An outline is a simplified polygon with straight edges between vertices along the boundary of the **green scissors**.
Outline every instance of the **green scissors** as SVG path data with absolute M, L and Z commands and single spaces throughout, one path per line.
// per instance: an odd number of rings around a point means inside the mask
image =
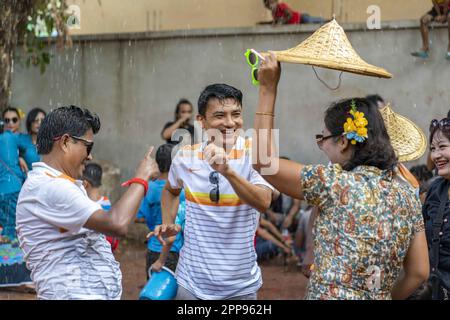
M 259 60 L 261 57 L 261 60 L 265 60 L 263 56 L 253 49 L 248 49 L 245 53 L 246 58 L 247 62 L 250 66 L 252 68 L 251 73 L 252 80 L 252 84 L 256 86 L 260 84 L 257 77 Z

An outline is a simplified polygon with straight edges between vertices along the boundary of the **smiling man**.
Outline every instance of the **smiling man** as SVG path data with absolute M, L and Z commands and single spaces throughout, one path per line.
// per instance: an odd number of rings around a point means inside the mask
M 94 143 L 94 136 L 100 129 L 100 121 L 97 115 L 75 106 L 57 108 L 49 113 L 42 123 L 37 139 L 38 152 L 42 157 L 42 162 L 35 163 L 19 195 L 17 210 L 17 232 L 27 266 L 31 271 L 31 277 L 36 286 L 38 299 L 120 299 L 122 291 L 121 272 L 104 234 L 119 237 L 124 236 L 138 209 L 141 201 L 148 187 L 147 181 L 159 174 L 156 162 L 150 157 L 151 147 L 135 172 L 137 177 L 127 182 L 130 187 L 119 200 L 108 212 L 103 211 L 99 204 L 89 199 L 81 181 L 86 162 L 92 159 L 91 153 Z
M 257 211 L 266 211 L 270 205 L 273 188 L 252 168 L 250 140 L 244 139 L 239 133 L 243 126 L 242 111 L 242 92 L 226 84 L 215 84 L 207 87 L 199 96 L 197 117 L 206 133 L 205 140 L 201 144 L 183 147 L 173 160 L 167 183 L 162 194 L 163 225 L 157 227 L 153 233 L 162 243 L 170 246 L 180 227 L 174 224 L 177 211 L 179 194 L 184 188 L 186 197 L 186 216 L 184 233 L 185 241 L 181 251 L 176 273 L 179 287 L 176 299 L 240 299 L 251 300 L 257 298 L 257 292 L 262 284 L 261 273 L 256 261 L 254 238 L 259 219 Z

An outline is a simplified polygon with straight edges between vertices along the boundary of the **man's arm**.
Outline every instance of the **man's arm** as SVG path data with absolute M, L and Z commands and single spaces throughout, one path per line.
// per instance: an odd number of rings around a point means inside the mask
M 245 203 L 256 209 L 260 212 L 264 212 L 270 207 L 272 196 L 272 190 L 266 186 L 260 185 L 254 185 L 242 177 L 237 174 L 234 170 L 229 170 L 224 175 L 227 179 L 240 199 Z
M 288 214 L 285 219 L 283 223 L 283 227 L 285 228 L 289 228 L 292 224 L 296 216 L 300 210 L 301 206 L 301 201 L 298 199 L 293 199 L 292 198 L 293 202 Z
M 278 247 L 284 251 L 288 255 L 292 253 L 291 248 L 286 245 L 277 239 L 266 230 L 260 227 L 259 227 L 257 232 L 258 236 L 259 236 L 264 239 L 272 242 Z
M 204 152 L 206 161 L 210 164 L 212 168 L 224 176 L 229 182 L 240 199 L 245 203 L 251 206 L 261 212 L 265 212 L 269 208 L 272 201 L 272 190 L 266 186 L 262 185 L 254 185 L 246 179 L 238 175 L 227 163 L 228 160 L 227 155 L 224 149 L 215 145 L 213 142 L 206 147 Z
M 144 196 L 144 188 L 142 185 L 133 183 L 115 205 L 111 207 L 110 211 L 106 212 L 102 210 L 98 210 L 92 214 L 83 227 L 90 229 L 95 230 L 101 233 L 117 237 L 122 237 L 127 234 L 129 225 L 133 222 L 142 200 Z M 159 172 L 156 162 L 150 157 L 154 147 L 151 147 L 138 167 L 136 171 L 136 177 L 147 181 L 157 176 Z
M 168 180 L 162 192 L 161 198 L 162 224 L 155 227 L 154 231 L 149 233 L 147 236 L 147 239 L 154 235 L 158 239 L 163 246 L 167 246 L 169 251 L 172 245 L 176 238 L 176 236 L 181 230 L 181 226 L 174 224 L 178 210 L 179 202 L 179 197 L 182 189 L 175 189 L 171 187 L 171 186 Z
M 276 227 L 275 225 L 274 225 L 269 221 L 265 219 L 261 218 L 260 221 L 260 225 L 265 228 L 275 236 L 279 241 L 284 242 L 283 236 L 282 235 Z

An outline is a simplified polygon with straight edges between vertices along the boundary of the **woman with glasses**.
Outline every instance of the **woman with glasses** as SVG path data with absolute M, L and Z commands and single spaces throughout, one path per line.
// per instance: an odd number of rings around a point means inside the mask
M 0 287 L 14 287 L 26 284 L 32 284 L 30 274 L 23 260 L 23 254 L 18 245 L 18 241 L 16 233 L 16 205 L 18 200 L 18 196 L 25 178 L 19 164 L 19 152 L 25 152 L 26 148 L 18 135 L 9 130 L 4 130 L 0 135 L 0 239 Z M 7 113 L 6 119 L 11 115 Z
M 381 115 L 377 107 L 364 98 L 355 98 L 336 102 L 326 109 L 322 133 L 316 137 L 318 145 L 332 163 L 328 165 L 305 165 L 271 156 L 264 164 L 279 163 L 279 170 L 273 175 L 264 175 L 264 166 L 258 158 L 254 167 L 263 174 L 264 178 L 281 192 L 298 199 L 305 199 L 309 204 L 320 208 L 314 226 L 314 264 L 306 295 L 306 299 L 405 299 L 425 281 L 429 274 L 428 253 L 419 199 L 412 186 L 396 178 L 395 170 L 397 159 Z M 257 148 L 269 148 L 268 155 L 273 154 L 270 130 L 258 129 L 273 129 L 275 101 L 281 70 L 273 53 L 262 63 L 259 71 L 260 89 L 258 107 L 255 118 L 255 129 L 259 131 Z
M 4 123 L 4 130 L 6 130 L 10 131 L 14 133 L 19 133 L 20 129 L 21 119 L 19 111 L 17 108 L 9 107 L 4 110 L 2 114 L 2 118 Z
M 26 170 L 32 170 L 32 164 L 40 161 L 40 156 L 38 155 L 36 146 L 37 136 L 40 126 L 46 115 L 46 112 L 40 108 L 33 108 L 28 114 L 26 118 L 26 127 L 28 134 L 20 134 L 20 138 L 27 147 L 25 152 L 22 156 L 27 159 L 26 164 L 27 167 Z
M 4 130 L 7 130 L 17 135 L 23 145 L 25 145 L 25 149 L 19 155 L 19 163 L 21 170 L 25 173 L 32 169 L 32 163 L 40 161 L 35 144 L 36 144 L 37 135 L 40 125 L 46 114 L 42 109 L 36 108 L 31 110 L 26 119 L 26 123 L 28 134 L 20 133 L 21 116 L 18 108 L 8 107 L 3 113 Z
M 430 127 L 430 157 L 435 165 L 439 177 L 433 182 L 428 191 L 423 208 L 423 215 L 425 219 L 425 227 L 429 250 L 431 274 L 429 284 L 429 291 L 433 300 L 449 300 L 450 291 L 450 225 L 449 221 L 450 216 L 449 197 L 450 163 L 450 118 L 445 118 L 439 121 L 437 119 L 432 121 Z

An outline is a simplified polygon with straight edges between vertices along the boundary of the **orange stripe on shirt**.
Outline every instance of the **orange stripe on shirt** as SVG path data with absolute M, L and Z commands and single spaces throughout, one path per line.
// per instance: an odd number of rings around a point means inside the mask
M 237 195 L 233 194 L 220 194 L 219 201 L 218 203 L 211 201 L 208 193 L 192 192 L 188 189 L 185 189 L 185 194 L 186 200 L 200 205 L 217 206 L 239 206 L 244 204 Z

